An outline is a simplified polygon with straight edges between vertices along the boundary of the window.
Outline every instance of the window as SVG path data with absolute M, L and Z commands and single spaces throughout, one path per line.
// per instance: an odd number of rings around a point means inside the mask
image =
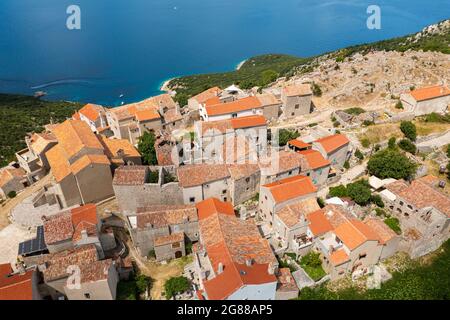
M 209 184 L 205 184 L 204 186 L 205 188 L 209 188 Z
M 237 113 L 232 113 L 232 118 L 237 118 Z
M 193 203 L 195 202 L 195 197 L 190 197 L 189 200 L 192 204 Z
M 179 242 L 175 243 L 173 243 L 172 246 L 172 248 L 180 248 L 180 246 L 181 246 Z
M 363 254 L 359 254 L 359 259 L 362 259 L 366 257 L 368 255 L 365 253 L 361 253 Z
M 222 194 L 226 194 L 227 190 L 225 189 L 226 190 L 222 190 Z
M 90 299 L 90 294 L 89 293 L 85 293 L 84 296 L 86 299 Z
M 248 177 L 244 180 L 248 183 L 250 180 L 250 178 Z
M 266 201 L 268 199 L 266 195 L 265 198 Z
M 288 175 L 291 175 L 292 173 L 292 171 L 290 171 L 289 170 Z
M 296 114 L 293 112 L 292 111 L 291 116 L 294 116 Z
M 403 206 L 404 205 L 403 201 L 400 201 L 400 205 Z
M 295 107 L 295 109 L 299 109 L 299 104 L 296 104 Z

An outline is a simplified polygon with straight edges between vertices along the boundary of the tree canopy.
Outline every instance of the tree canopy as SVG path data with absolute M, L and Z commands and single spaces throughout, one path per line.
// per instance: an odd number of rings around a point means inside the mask
M 176 294 L 184 292 L 188 290 L 190 286 L 189 280 L 185 277 L 181 276 L 177 277 L 173 277 L 166 281 L 164 287 L 165 291 L 165 295 L 167 299 L 170 299 L 176 295 Z
M 140 138 L 138 144 L 138 150 L 142 156 L 143 160 L 143 163 L 149 165 L 157 165 L 157 160 L 155 148 L 155 140 L 156 142 L 155 135 L 151 132 L 144 132 L 144 133 Z
M 296 131 L 285 129 L 281 129 L 278 131 L 279 145 L 280 146 L 284 146 L 291 140 L 298 138 L 300 135 L 300 133 Z
M 411 141 L 415 141 L 417 136 L 417 132 L 416 127 L 411 121 L 402 121 L 400 127 L 400 129 L 405 136 L 407 138 L 411 140 Z
M 376 176 L 381 179 L 388 178 L 402 179 L 406 179 L 412 176 L 415 172 L 417 165 L 397 150 L 391 149 L 386 149 L 379 151 L 372 156 L 368 162 L 367 166 L 369 173 Z

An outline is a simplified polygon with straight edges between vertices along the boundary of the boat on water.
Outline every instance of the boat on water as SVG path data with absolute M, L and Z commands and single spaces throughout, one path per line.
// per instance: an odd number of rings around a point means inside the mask
M 121 94 L 120 93 L 119 98 L 122 98 L 124 95 L 125 94 Z
M 37 91 L 34 93 L 34 97 L 37 98 L 39 98 L 44 96 L 48 94 L 44 91 Z

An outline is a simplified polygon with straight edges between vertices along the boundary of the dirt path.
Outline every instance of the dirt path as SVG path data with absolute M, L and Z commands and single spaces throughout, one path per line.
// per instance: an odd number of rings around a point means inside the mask
M 181 276 L 183 273 L 185 266 L 192 261 L 192 257 L 184 257 L 179 259 L 173 260 L 166 264 L 161 264 L 153 260 L 152 261 L 146 260 L 139 255 L 136 251 L 132 243 L 127 244 L 130 249 L 130 254 L 132 258 L 136 263 L 141 272 L 146 275 L 153 279 L 150 295 L 152 300 L 157 300 L 161 299 L 165 281 L 172 277 Z
M 50 182 L 52 176 L 51 177 L 50 173 L 34 184 L 28 187 L 18 194 L 15 198 L 7 200 L 4 204 L 1 205 L 0 210 L 0 230 L 1 230 L 10 224 L 8 216 L 13 208 L 15 207 L 26 198 L 39 190 Z

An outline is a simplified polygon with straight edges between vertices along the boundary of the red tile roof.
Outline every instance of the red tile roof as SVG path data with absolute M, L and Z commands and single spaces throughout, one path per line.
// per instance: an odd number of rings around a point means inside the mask
M 422 101 L 441 97 L 450 95 L 450 90 L 448 87 L 440 85 L 436 85 L 436 86 L 425 87 L 420 89 L 412 90 L 410 93 L 413 98 L 417 101 Z
M 324 158 L 320 152 L 316 150 L 310 149 L 308 150 L 298 151 L 298 153 L 304 155 L 311 169 L 317 169 L 325 167 L 330 165 L 330 161 Z
M 387 226 L 385 222 L 379 219 L 374 218 L 370 218 L 363 222 L 376 233 L 378 237 L 380 244 L 385 244 L 389 241 L 398 236 L 397 235 L 389 226 Z
M 262 106 L 261 102 L 254 96 L 244 98 L 240 99 L 230 102 L 207 106 L 206 109 L 206 113 L 210 116 L 226 114 L 238 112 L 248 110 L 255 109 L 263 107 Z
M 22 274 L 15 274 L 11 275 L 13 271 L 10 264 L 9 263 L 5 264 L 0 264 L 0 300 L 33 300 L 33 290 L 32 277 L 35 270 L 30 270 Z
M 267 122 L 265 117 L 260 115 L 253 115 L 255 116 L 250 116 L 235 118 L 230 120 L 233 128 L 236 129 L 248 128 L 253 127 L 266 126 L 266 122 Z
M 283 92 L 284 92 L 286 96 L 299 96 L 312 95 L 312 92 L 310 84 L 292 84 L 294 85 L 290 85 L 283 88 Z
M 190 98 L 195 100 L 199 103 L 204 103 L 205 101 L 218 96 L 221 91 L 222 90 L 218 87 L 215 87 L 208 89 Z
M 336 134 L 334 135 L 328 136 L 317 140 L 314 142 L 321 144 L 324 149 L 328 154 L 349 143 L 349 140 L 345 135 L 341 134 Z
M 355 249 L 365 242 L 371 240 L 378 241 L 378 235 L 370 228 L 362 222 L 355 219 L 350 220 L 350 221 L 343 223 L 336 228 L 334 232 L 339 239 L 351 250 Z
M 333 230 L 333 227 L 324 214 L 323 208 L 307 215 L 306 217 L 310 224 L 308 226 L 315 237 L 320 236 L 328 232 Z
M 298 148 L 300 149 L 309 148 L 311 147 L 311 144 L 307 143 L 302 140 L 298 139 L 293 139 L 288 142 L 288 144 Z
M 331 263 L 335 266 L 337 266 L 347 261 L 349 261 L 349 257 L 345 251 L 344 249 L 338 249 L 330 254 L 330 259 Z
M 299 175 L 292 177 L 287 178 L 262 186 L 269 189 L 274 199 L 277 203 L 292 199 L 314 193 L 318 190 L 317 189 L 312 182 L 310 178 L 306 176 Z
M 93 104 L 89 103 L 82 107 L 78 112 L 90 120 L 94 122 L 99 118 L 102 113 L 104 113 L 104 109 L 101 105 Z M 75 115 L 72 117 L 76 119 L 76 116 Z
M 224 203 L 216 199 L 208 199 L 196 205 L 199 211 L 199 227 L 202 240 L 212 267 L 216 273 L 215 277 L 203 282 L 208 299 L 213 300 L 224 300 L 244 285 L 271 283 L 276 282 L 276 277 L 268 271 L 270 266 L 276 264 L 276 259 L 267 240 L 262 238 L 254 222 L 241 220 L 236 217 L 230 204 Z M 219 265 L 223 266 L 223 271 L 218 273 Z M 252 262 L 250 266 L 246 264 L 247 260 Z
M 183 188 L 202 185 L 206 183 L 228 178 L 230 175 L 226 164 L 194 164 L 188 165 L 180 166 L 177 171 L 178 178 L 180 186 L 185 187 Z

